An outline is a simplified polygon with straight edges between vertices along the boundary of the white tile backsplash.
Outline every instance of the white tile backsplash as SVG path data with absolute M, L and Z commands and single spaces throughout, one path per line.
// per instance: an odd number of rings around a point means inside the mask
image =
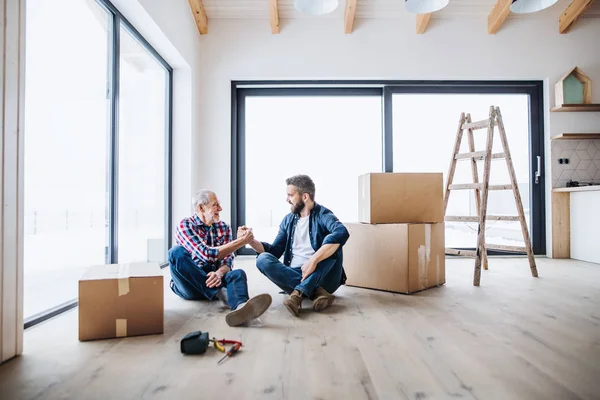
M 554 140 L 551 145 L 551 171 L 553 187 L 565 187 L 568 180 L 578 181 L 582 183 L 596 183 L 600 184 L 600 140 Z M 558 164 L 558 158 L 569 158 L 569 164 Z
M 595 156 L 598 149 L 597 148 L 593 142 L 590 142 L 587 147 L 586 150 L 590 159 L 593 159 Z
M 577 170 L 587 170 L 592 162 L 593 160 L 589 159 L 591 160 L 581 160 L 578 165 Z
M 588 168 L 588 171 L 591 177 L 594 179 L 598 171 L 598 169 L 596 165 L 592 162 L 591 162 Z
M 583 150 L 587 149 L 588 143 L 587 141 L 583 140 L 582 141 L 578 141 L 577 145 L 574 147 L 578 150 Z
M 563 180 L 567 181 L 574 178 L 575 174 L 575 171 L 573 170 L 566 170 L 565 168 L 559 177 L 559 180 Z

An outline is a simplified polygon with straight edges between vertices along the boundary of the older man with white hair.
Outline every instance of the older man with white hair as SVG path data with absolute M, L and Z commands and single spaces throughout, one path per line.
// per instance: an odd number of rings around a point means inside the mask
M 209 190 L 203 189 L 196 193 L 193 201 L 194 215 L 183 219 L 177 227 L 175 237 L 176 245 L 168 251 L 172 279 L 170 285 L 174 293 L 186 300 L 213 300 L 217 298 L 227 303 L 232 311 L 226 315 L 226 323 L 231 326 L 237 326 L 247 323 L 263 314 L 271 304 L 272 300 L 270 294 L 261 294 L 249 300 L 246 275 L 242 269 L 233 269 L 234 252 L 254 240 L 253 232 L 249 229 L 233 241 L 231 227 L 220 219 L 221 206 L 215 193 Z

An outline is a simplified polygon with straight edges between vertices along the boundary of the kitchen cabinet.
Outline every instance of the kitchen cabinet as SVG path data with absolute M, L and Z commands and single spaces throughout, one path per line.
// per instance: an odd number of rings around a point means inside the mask
M 590 186 L 552 189 L 552 258 L 571 258 L 589 262 L 600 263 L 600 247 L 599 243 L 600 233 L 600 185 Z

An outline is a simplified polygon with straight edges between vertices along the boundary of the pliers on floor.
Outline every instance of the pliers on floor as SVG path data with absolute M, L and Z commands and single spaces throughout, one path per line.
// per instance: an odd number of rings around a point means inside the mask
M 238 351 L 242 347 L 242 342 L 231 340 L 224 339 L 218 340 L 216 338 L 210 339 L 213 343 L 215 348 L 221 352 L 226 353 L 224 357 L 219 361 L 219 363 L 229 356 L 230 357 Z M 232 344 L 231 348 L 228 350 L 225 349 L 225 345 Z
M 209 341 L 213 342 L 214 347 L 218 350 L 222 352 L 226 352 L 225 347 L 224 345 L 231 344 L 236 345 L 237 343 L 240 347 L 242 346 L 242 342 L 231 340 L 224 339 L 218 340 L 214 337 Z

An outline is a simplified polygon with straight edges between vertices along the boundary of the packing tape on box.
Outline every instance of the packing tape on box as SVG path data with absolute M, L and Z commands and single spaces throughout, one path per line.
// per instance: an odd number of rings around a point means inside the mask
M 126 337 L 127 335 L 127 319 L 116 319 L 116 337 Z
M 431 224 L 426 224 L 424 228 L 425 228 L 425 245 L 419 246 L 418 251 L 418 269 L 419 283 L 422 289 L 428 287 L 428 269 L 431 259 Z
M 129 293 L 129 264 L 123 264 L 119 266 L 118 281 L 118 295 L 121 296 L 125 295 Z

